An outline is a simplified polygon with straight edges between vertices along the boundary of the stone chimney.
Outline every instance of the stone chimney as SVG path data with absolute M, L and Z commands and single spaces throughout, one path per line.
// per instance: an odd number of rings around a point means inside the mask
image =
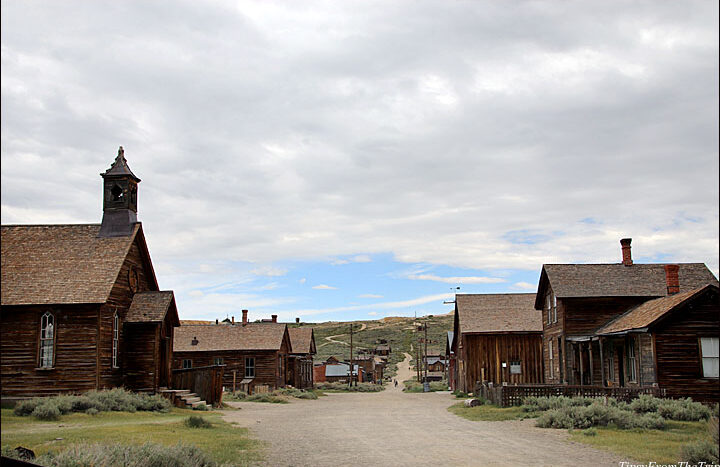
M 271 318 L 273 323 L 277 323 L 277 315 L 271 315 Z
M 245 309 L 243 310 L 242 311 L 242 325 L 245 326 L 247 325 L 248 312 L 249 311 Z
M 625 238 L 620 240 L 621 245 L 622 249 L 622 264 L 626 266 L 632 266 L 633 262 L 631 252 L 631 244 L 632 238 Z
M 667 291 L 668 295 L 678 294 L 679 290 L 679 266 L 675 264 L 668 264 L 664 266 L 666 278 Z

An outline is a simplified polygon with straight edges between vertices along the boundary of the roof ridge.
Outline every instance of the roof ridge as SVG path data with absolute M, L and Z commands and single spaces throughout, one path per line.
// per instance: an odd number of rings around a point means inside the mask
M 100 223 L 62 223 L 60 224 L 2 224 L 1 227 L 52 227 L 73 226 L 100 226 Z

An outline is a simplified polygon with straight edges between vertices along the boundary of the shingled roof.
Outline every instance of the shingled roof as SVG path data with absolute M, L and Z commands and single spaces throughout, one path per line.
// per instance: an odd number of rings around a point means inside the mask
M 134 294 L 130 307 L 126 316 L 125 322 L 131 323 L 154 322 L 162 322 L 169 311 L 171 313 L 174 326 L 180 326 L 173 291 L 145 291 Z
M 297 327 L 295 328 L 288 328 L 289 336 L 293 353 L 300 354 L 315 353 L 316 351 L 314 343 L 314 335 L 313 328 L 303 327 Z
M 718 291 L 718 286 L 709 284 L 702 287 L 692 290 L 647 301 L 629 310 L 600 328 L 595 332 L 599 335 L 605 335 L 623 333 L 634 330 L 640 330 L 648 327 L 679 306 L 701 295 L 708 290 Z
M 539 332 L 543 330 L 541 312 L 534 309 L 535 294 L 456 294 L 456 310 L 460 333 L 493 333 L 516 332 Z
M 183 325 L 176 329 L 174 335 L 174 352 L 199 351 L 261 350 L 279 350 L 282 346 L 283 340 L 287 330 L 287 325 L 282 323 L 249 323 L 244 326 L 239 324 L 233 325 Z M 192 345 L 192 340 L 197 340 L 197 345 Z
M 599 297 L 661 297 L 667 295 L 667 286 L 665 272 L 663 263 L 651 264 L 634 264 L 628 267 L 619 262 L 618 264 L 544 264 L 542 271 L 535 304 L 536 309 L 542 309 L 545 290 L 549 284 L 555 296 L 560 298 Z M 710 283 L 718 284 L 717 279 L 704 263 L 678 263 L 679 273 L 680 292 L 692 290 Z
M 4 305 L 104 303 L 108 298 L 131 246 L 137 237 L 142 249 L 146 250 L 141 224 L 137 223 L 129 236 L 108 237 L 98 238 L 100 224 L 60 225 L 6 225 L 1 227 L 1 300 Z M 150 264 L 149 278 L 150 287 L 156 290 L 157 284 Z

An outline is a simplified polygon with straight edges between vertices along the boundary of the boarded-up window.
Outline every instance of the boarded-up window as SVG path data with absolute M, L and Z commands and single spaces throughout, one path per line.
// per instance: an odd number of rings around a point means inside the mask
M 245 360 L 245 377 L 247 378 L 251 378 L 255 377 L 255 361 L 254 357 L 246 357 Z
M 183 359 L 183 369 L 188 369 L 192 368 L 192 360 L 190 359 Z
M 52 368 L 54 365 L 54 338 L 55 334 L 54 329 L 54 317 L 50 312 L 45 312 L 41 318 L 41 325 L 39 355 L 39 366 L 42 368 Z
M 719 354 L 720 338 L 716 337 L 709 337 L 707 338 L 701 338 L 701 351 L 703 371 L 703 376 L 707 378 L 719 378 Z

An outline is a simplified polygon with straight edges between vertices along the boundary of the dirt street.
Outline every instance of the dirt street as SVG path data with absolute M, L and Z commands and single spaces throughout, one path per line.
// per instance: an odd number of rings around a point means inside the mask
M 381 393 L 330 394 L 317 400 L 294 400 L 289 404 L 231 403 L 242 410 L 226 412 L 226 420 L 248 427 L 255 436 L 269 443 L 266 466 L 330 466 L 353 465 L 416 466 L 522 466 L 619 466 L 620 457 L 567 441 L 566 431 L 535 428 L 531 420 L 503 422 L 472 422 L 448 413 L 447 407 L 457 402 L 449 393 L 402 394 L 400 383 L 396 389 L 391 385 Z M 409 358 L 399 366 L 398 382 L 410 377 Z

